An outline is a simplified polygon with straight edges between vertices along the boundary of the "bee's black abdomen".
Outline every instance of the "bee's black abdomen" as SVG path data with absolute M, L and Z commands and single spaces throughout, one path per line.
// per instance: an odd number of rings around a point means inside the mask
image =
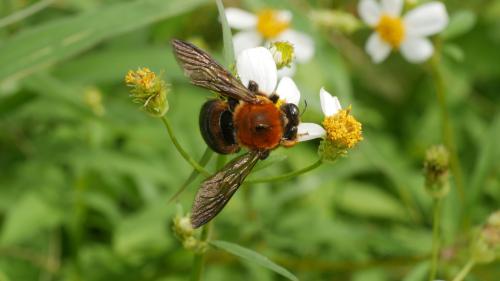
M 240 148 L 235 139 L 232 113 L 229 109 L 229 106 L 227 102 L 220 100 L 208 100 L 202 107 L 200 112 L 199 121 L 200 131 L 204 140 L 209 147 L 216 152 L 222 154 L 228 154 L 237 152 Z

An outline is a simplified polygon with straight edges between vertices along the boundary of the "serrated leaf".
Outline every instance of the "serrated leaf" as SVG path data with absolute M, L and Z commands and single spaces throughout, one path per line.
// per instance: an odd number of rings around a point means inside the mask
M 266 257 L 258 253 L 246 248 L 236 244 L 219 240 L 211 241 L 210 244 L 215 247 L 225 251 L 246 260 L 253 262 L 271 270 L 289 279 L 289 280 L 298 281 L 299 279 L 287 270 L 271 261 Z
M 3 43 L 0 48 L 0 81 L 9 78 L 20 78 L 85 50 L 108 38 L 145 26 L 152 23 L 187 11 L 194 8 L 207 0 L 150 0 L 142 1 L 127 2 L 111 5 L 89 12 L 79 14 L 75 16 L 52 21 L 46 24 L 39 25 L 25 31 Z

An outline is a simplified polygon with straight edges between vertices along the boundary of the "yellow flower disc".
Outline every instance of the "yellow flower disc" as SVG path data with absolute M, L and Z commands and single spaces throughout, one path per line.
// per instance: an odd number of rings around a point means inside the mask
M 325 129 L 327 134 L 326 138 L 341 148 L 351 148 L 355 146 L 358 142 L 362 140 L 362 127 L 361 123 L 356 120 L 350 113 L 350 108 L 346 108 L 348 109 L 343 109 L 334 115 L 326 117 L 323 122 L 323 126 Z
M 379 22 L 376 27 L 376 30 L 382 39 L 389 44 L 394 48 L 398 48 L 403 40 L 405 35 L 405 28 L 402 19 L 398 17 L 394 17 L 389 15 L 382 15 Z
M 258 14 L 257 29 L 265 39 L 269 39 L 274 38 L 284 31 L 289 27 L 290 23 L 289 21 L 285 19 L 281 16 L 279 11 L 267 9 L 259 12 Z

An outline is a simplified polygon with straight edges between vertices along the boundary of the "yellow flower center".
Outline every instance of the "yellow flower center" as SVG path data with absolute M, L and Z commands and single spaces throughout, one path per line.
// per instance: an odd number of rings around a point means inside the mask
M 334 115 L 326 117 L 323 122 L 323 126 L 325 129 L 327 134 L 326 138 L 332 142 L 337 146 L 341 148 L 351 148 L 355 146 L 358 142 L 362 140 L 362 124 L 358 121 L 350 114 L 351 108 L 349 108 L 340 110 L 339 112 Z
M 265 39 L 269 39 L 273 38 L 277 36 L 289 27 L 290 23 L 288 19 L 286 19 L 281 15 L 279 11 L 275 10 L 267 9 L 259 12 L 258 14 L 257 29 Z
M 283 104 L 285 104 L 285 100 L 281 99 L 277 99 L 279 100 L 275 103 L 276 108 L 280 109 Z
M 144 68 L 140 68 L 136 71 L 129 71 L 126 76 L 125 79 L 126 84 L 133 86 L 135 85 L 144 89 L 151 89 L 153 86 L 156 79 L 156 74 L 146 67 L 142 67 Z
M 394 48 L 398 48 L 403 40 L 405 35 L 405 28 L 401 18 L 388 15 L 382 15 L 379 22 L 376 27 L 376 30 L 382 39 L 389 44 Z

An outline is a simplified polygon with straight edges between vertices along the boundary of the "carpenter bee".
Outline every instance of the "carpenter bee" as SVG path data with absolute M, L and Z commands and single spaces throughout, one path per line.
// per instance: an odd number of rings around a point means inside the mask
M 184 72 L 194 85 L 219 93 L 221 98 L 209 100 L 202 106 L 199 117 L 200 130 L 204 140 L 211 149 L 220 154 L 230 154 L 238 152 L 242 146 L 249 151 L 228 163 L 218 172 L 204 180 L 196 195 L 193 205 L 191 219 L 193 227 L 198 228 L 212 219 L 219 213 L 239 187 L 258 161 L 266 158 L 272 150 L 281 145 L 291 148 L 297 141 L 297 132 L 300 119 L 299 109 L 295 104 L 289 103 L 278 104 L 279 97 L 275 94 L 268 96 L 259 91 L 259 85 L 254 81 L 249 81 L 248 85 L 244 85 L 227 70 L 205 52 L 192 44 L 180 40 L 172 39 L 173 52 Z

